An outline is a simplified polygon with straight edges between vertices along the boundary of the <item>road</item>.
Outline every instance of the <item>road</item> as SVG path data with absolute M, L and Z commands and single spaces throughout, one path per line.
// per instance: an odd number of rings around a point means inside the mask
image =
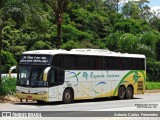
M 59 102 L 52 103 L 48 103 L 44 105 L 40 105 L 35 102 L 31 102 L 25 103 L 27 102 L 19 103 L 0 103 L 0 111 L 54 111 L 59 111 L 60 116 L 62 112 L 62 117 L 66 115 L 67 114 L 63 114 L 63 111 L 69 111 L 71 114 L 72 116 L 74 110 L 75 111 L 93 111 L 92 115 L 89 115 L 90 117 L 93 115 L 94 116 L 96 112 L 93 112 L 96 111 L 160 111 L 160 93 L 147 93 L 145 94 L 136 95 L 135 94 L 134 99 L 126 100 L 118 100 L 114 98 L 97 99 L 93 100 L 89 100 L 75 101 L 74 103 L 70 104 L 63 104 Z M 53 116 L 53 114 L 58 115 L 56 112 L 54 113 L 49 113 L 45 112 L 45 116 Z M 85 112 L 87 113 L 86 114 L 91 114 L 89 113 Z M 159 118 L 156 120 L 160 120 Z

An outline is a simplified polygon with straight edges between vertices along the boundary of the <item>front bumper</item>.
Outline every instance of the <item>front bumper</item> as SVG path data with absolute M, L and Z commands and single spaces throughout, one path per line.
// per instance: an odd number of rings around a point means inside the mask
M 34 94 L 20 93 L 16 93 L 16 96 L 20 99 L 34 100 L 38 100 L 48 102 L 49 100 L 48 93 L 42 94 Z

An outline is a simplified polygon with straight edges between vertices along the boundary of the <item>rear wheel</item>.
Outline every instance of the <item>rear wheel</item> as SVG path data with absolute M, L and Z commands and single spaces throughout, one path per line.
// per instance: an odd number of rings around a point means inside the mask
M 133 97 L 133 88 L 132 87 L 128 87 L 126 91 L 126 98 L 128 99 L 132 99 Z
M 118 91 L 118 99 L 122 100 L 126 98 L 125 97 L 126 91 L 124 87 L 120 87 Z
M 71 90 L 70 89 L 66 89 L 63 94 L 63 103 L 68 104 L 72 102 L 73 102 L 73 94 Z

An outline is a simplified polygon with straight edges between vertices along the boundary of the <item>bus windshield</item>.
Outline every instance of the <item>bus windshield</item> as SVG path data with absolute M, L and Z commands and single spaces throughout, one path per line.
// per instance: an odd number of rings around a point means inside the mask
M 47 67 L 35 66 L 19 66 L 19 71 L 17 84 L 23 86 L 38 86 L 40 87 L 47 86 L 47 82 L 43 81 L 43 75 L 44 69 Z

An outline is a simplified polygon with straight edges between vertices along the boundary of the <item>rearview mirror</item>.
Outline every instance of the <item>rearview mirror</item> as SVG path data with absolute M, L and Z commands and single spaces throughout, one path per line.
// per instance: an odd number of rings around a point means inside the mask
M 43 81 L 47 82 L 45 81 L 47 81 L 47 77 L 50 69 L 51 69 L 51 67 L 47 67 L 44 71 L 43 76 Z
M 9 71 L 9 78 L 13 77 L 11 75 L 13 70 L 17 68 L 16 66 L 12 66 Z

